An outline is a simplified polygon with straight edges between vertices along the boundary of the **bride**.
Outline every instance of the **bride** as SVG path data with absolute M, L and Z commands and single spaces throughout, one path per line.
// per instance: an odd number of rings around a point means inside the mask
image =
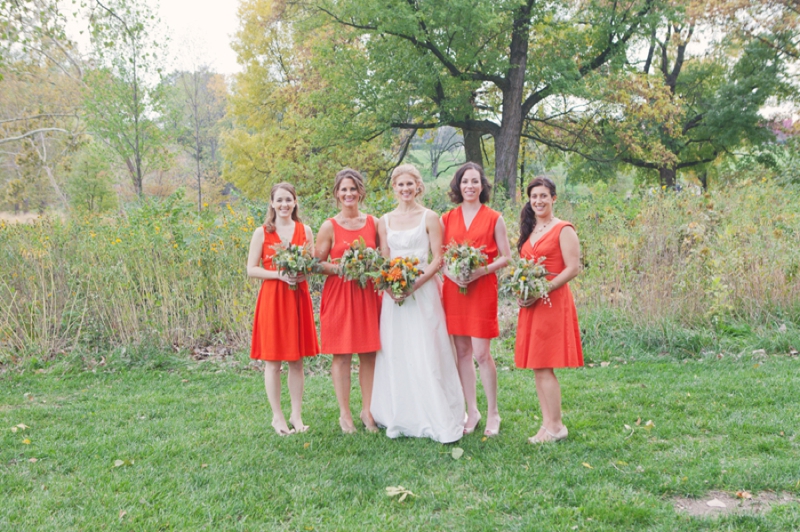
M 392 186 L 398 202 L 398 207 L 379 220 L 380 248 L 385 257 L 417 257 L 424 272 L 417 280 L 411 294 L 395 298 L 387 291 L 383 297 L 380 321 L 381 350 L 377 354 L 376 360 L 371 412 L 377 424 L 386 428 L 386 435 L 392 438 L 400 436 L 427 437 L 442 443 L 458 441 L 463 433 L 465 412 L 463 395 L 458 374 L 454 350 L 447 332 L 445 317 L 440 297 L 440 282 L 436 274 L 441 262 L 442 233 L 437 214 L 418 204 L 416 199 L 424 190 L 421 175 L 412 164 L 398 166 L 392 173 Z M 406 301 L 402 306 L 395 304 L 401 299 Z

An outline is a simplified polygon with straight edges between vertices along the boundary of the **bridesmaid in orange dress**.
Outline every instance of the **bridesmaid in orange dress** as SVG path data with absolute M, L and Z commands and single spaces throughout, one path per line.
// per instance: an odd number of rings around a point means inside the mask
M 483 246 L 489 261 L 488 267 L 478 269 L 465 284 L 444 268 L 443 304 L 445 310 L 448 332 L 453 338 L 457 353 L 458 370 L 467 405 L 467 416 L 464 433 L 469 434 L 474 431 L 481 417 L 477 407 L 476 392 L 476 376 L 473 358 L 478 362 L 482 384 L 487 398 L 487 419 L 484 434 L 489 437 L 498 435 L 501 421 L 497 404 L 497 373 L 495 363 L 490 352 L 490 340 L 499 336 L 498 313 L 498 284 L 496 272 L 507 265 L 511 255 L 506 226 L 501 214 L 484 205 L 489 200 L 491 187 L 481 166 L 469 161 L 457 170 L 451 182 L 449 195 L 452 201 L 461 205 L 441 216 L 444 246 L 454 242 L 458 244 L 465 243 L 477 248 Z M 463 287 L 469 288 L 466 295 L 458 290 Z
M 256 305 L 251 350 L 251 358 L 265 361 L 265 387 L 273 415 L 272 425 L 278 435 L 282 436 L 309 429 L 302 421 L 301 408 L 304 385 L 303 358 L 319 354 L 312 304 L 307 283 L 304 277 L 287 275 L 272 268 L 272 257 L 275 253 L 274 246 L 280 244 L 313 245 L 313 236 L 310 228 L 299 221 L 298 214 L 297 197 L 294 187 L 287 183 L 278 183 L 272 187 L 266 224 L 256 229 L 252 236 L 247 263 L 247 273 L 249 277 L 263 280 Z M 291 401 L 290 430 L 281 408 L 281 381 L 280 376 L 282 360 L 289 363 L 288 384 Z M 289 285 L 297 285 L 293 291 Z
M 527 440 L 531 443 L 553 442 L 565 439 L 569 434 L 562 422 L 560 386 L 553 369 L 584 366 L 576 308 L 567 283 L 578 275 L 580 267 L 580 249 L 578 237 L 572 224 L 558 219 L 553 215 L 553 206 L 556 200 L 556 186 L 548 177 L 537 177 L 527 187 L 526 192 L 529 199 L 522 211 L 520 221 L 520 235 L 518 246 L 521 257 L 529 259 L 544 257 L 544 265 L 553 275 L 549 277 L 549 304 L 541 299 L 534 298 L 517 301 L 520 307 L 515 350 L 516 367 L 534 369 L 536 388 L 542 412 L 543 423 L 537 434 Z
M 356 430 L 350 409 L 351 369 L 352 354 L 357 353 L 359 357 L 359 379 L 362 395 L 362 406 L 360 418 L 368 431 L 377 433 L 378 429 L 370 412 L 376 353 L 380 348 L 379 317 L 380 298 L 369 281 L 366 288 L 361 288 L 357 281 L 346 281 L 338 276 L 339 271 L 335 263 L 326 261 L 340 258 L 352 243 L 363 237 L 366 247 L 378 248 L 377 218 L 359 211 L 359 205 L 367 193 L 360 172 L 347 168 L 337 173 L 333 190 L 334 196 L 341 210 L 336 216 L 324 222 L 320 228 L 316 245 L 315 256 L 323 262 L 324 273 L 329 275 L 323 288 L 320 312 L 320 321 L 322 352 L 334 354 L 331 370 L 334 387 L 340 410 L 339 424 L 343 432 L 353 434 Z

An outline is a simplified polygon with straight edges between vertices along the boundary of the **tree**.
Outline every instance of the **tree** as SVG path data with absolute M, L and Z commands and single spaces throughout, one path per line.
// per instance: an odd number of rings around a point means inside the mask
M 67 186 L 71 206 L 78 211 L 89 212 L 104 212 L 115 208 L 117 203 L 116 193 L 113 189 L 113 179 L 109 163 L 108 153 L 99 143 L 90 141 L 82 147 L 71 159 L 69 166 L 69 175 Z
M 515 190 L 520 143 L 525 122 L 534 117 L 550 116 L 552 99 L 581 96 L 586 79 L 603 69 L 610 76 L 624 56 L 629 43 L 645 22 L 656 0 L 632 0 L 625 2 L 578 1 L 567 3 L 538 3 L 533 1 L 453 0 L 432 2 L 401 0 L 377 3 L 366 0 L 327 1 L 311 2 L 319 14 L 308 19 L 305 28 L 327 27 L 337 38 L 317 46 L 314 60 L 328 83 L 319 101 L 341 115 L 328 123 L 336 127 L 325 132 L 329 138 L 338 134 L 366 140 L 396 128 L 429 129 L 447 125 L 464 130 L 467 157 L 479 157 L 474 134 L 493 136 L 495 147 L 495 180 L 512 196 Z
M 208 66 L 202 64 L 189 71 L 172 73 L 165 81 L 165 86 L 170 92 L 169 104 L 172 119 L 170 126 L 178 142 L 191 157 L 194 163 L 194 171 L 198 192 L 197 200 L 198 210 L 202 209 L 203 200 L 202 191 L 202 178 L 209 174 L 217 175 L 219 124 L 224 119 L 227 100 L 227 89 L 223 75 L 211 72 Z
M 99 67 L 86 74 L 88 89 L 85 102 L 89 126 L 92 132 L 105 142 L 124 162 L 127 168 L 136 194 L 141 197 L 143 193 L 143 179 L 148 170 L 163 162 L 162 133 L 156 121 L 162 110 L 162 97 L 158 83 L 161 72 L 159 55 L 163 47 L 156 39 L 154 28 L 157 22 L 148 5 L 142 0 L 95 0 L 96 5 L 91 14 L 91 24 L 93 48 Z
M 675 187 L 677 171 L 702 168 L 745 143 L 757 145 L 774 137 L 759 112 L 769 98 L 791 92 L 786 79 L 786 53 L 762 40 L 739 30 L 730 21 L 741 14 L 738 0 L 709 5 L 704 2 L 680 2 L 678 6 L 661 7 L 649 24 L 649 36 L 641 42 L 647 55 L 631 58 L 627 78 L 621 78 L 613 93 L 595 94 L 581 115 L 528 123 L 524 135 L 564 150 L 577 152 L 592 161 L 603 164 L 624 163 L 643 170 L 657 172 L 659 184 L 669 188 Z M 702 35 L 719 34 L 720 38 L 706 43 L 704 51 L 691 53 L 691 44 Z
M 300 34 L 288 21 L 294 17 L 284 10 L 298 7 L 269 0 L 245 0 L 239 6 L 240 27 L 232 45 L 243 68 L 234 78 L 229 103 L 230 130 L 222 133 L 222 147 L 224 158 L 223 177 L 249 196 L 264 196 L 275 182 L 290 180 L 298 186 L 301 194 L 326 191 L 331 178 L 344 166 L 357 168 L 369 176 L 375 176 L 386 164 L 384 147 L 349 141 L 345 136 L 320 137 L 315 131 L 335 115 L 334 109 L 322 109 L 313 98 L 329 89 L 311 62 L 312 48 L 319 42 L 334 37 L 323 31 Z M 326 185 L 321 190 L 320 183 L 323 179 Z

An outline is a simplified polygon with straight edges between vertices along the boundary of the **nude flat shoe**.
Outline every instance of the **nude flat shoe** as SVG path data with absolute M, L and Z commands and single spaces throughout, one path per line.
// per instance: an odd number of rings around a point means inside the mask
M 566 426 L 562 426 L 562 428 L 555 434 L 545 428 L 545 434 L 541 437 L 534 436 L 530 438 L 528 438 L 528 442 L 532 444 L 549 443 L 553 443 L 564 440 L 568 437 L 568 431 Z

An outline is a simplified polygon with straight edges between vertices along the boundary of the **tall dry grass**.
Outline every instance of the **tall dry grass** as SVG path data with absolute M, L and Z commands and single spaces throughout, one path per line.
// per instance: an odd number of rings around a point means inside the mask
M 244 267 L 251 233 L 263 218 L 263 207 L 197 211 L 179 193 L 169 199 L 135 206 L 116 217 L 82 217 L 42 219 L 32 224 L 0 224 L 0 363 L 27 354 L 50 354 L 77 348 L 94 349 L 152 341 L 161 345 L 187 346 L 219 342 L 242 347 L 248 345 L 258 283 L 246 278 Z M 777 317 L 800 321 L 800 222 L 798 194 L 770 182 L 745 182 L 710 194 L 642 192 L 627 196 L 607 190 L 585 195 L 563 194 L 556 205 L 558 217 L 575 222 L 581 241 L 585 271 L 571 283 L 581 313 L 613 312 L 630 323 L 643 325 L 666 320 L 707 327 L 728 320 L 763 321 Z M 328 201 L 306 211 L 308 223 L 315 228 L 336 210 Z M 517 205 L 504 209 L 512 237 L 516 229 Z M 372 213 L 390 208 L 391 201 L 379 198 Z M 318 291 L 322 280 L 316 279 L 312 289 Z M 436 196 L 428 200 L 444 206 Z

